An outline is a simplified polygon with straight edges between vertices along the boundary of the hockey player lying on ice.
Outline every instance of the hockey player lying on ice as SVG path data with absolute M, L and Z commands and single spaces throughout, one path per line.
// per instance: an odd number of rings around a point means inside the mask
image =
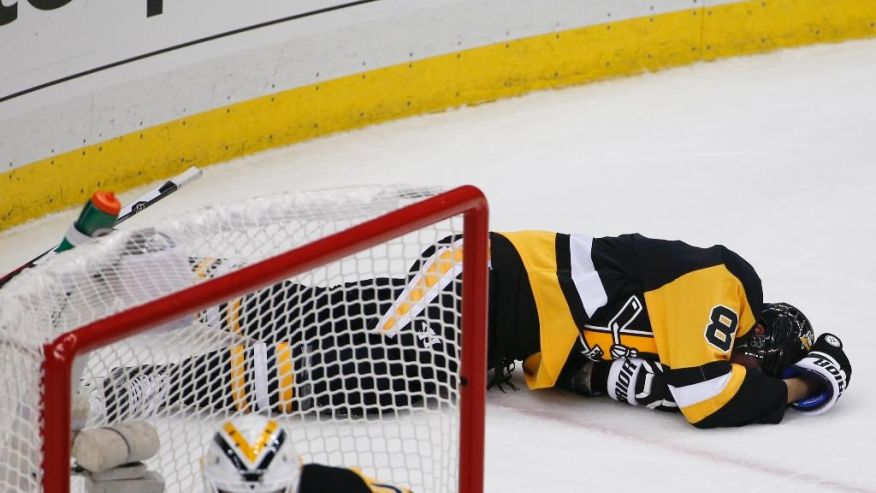
M 828 333 L 816 338 L 806 317 L 792 305 L 763 303 L 760 279 L 750 264 L 724 246 L 698 248 L 679 241 L 654 240 L 637 234 L 601 238 L 535 231 L 491 234 L 488 367 L 493 370 L 491 387 L 509 382 L 515 362 L 522 362 L 526 384 L 531 390 L 558 387 L 588 396 L 605 395 L 630 405 L 681 412 L 692 425 L 704 428 L 780 422 L 788 405 L 811 414 L 820 414 L 833 407 L 850 382 L 851 368 L 839 338 Z M 107 403 L 134 413 L 146 398 L 141 389 L 160 390 L 162 405 L 239 408 L 240 383 L 230 379 L 232 358 L 245 358 L 252 374 L 268 375 L 261 383 L 248 381 L 245 392 L 265 397 L 249 401 L 279 411 L 366 413 L 409 402 L 412 396 L 437 392 L 429 367 L 418 364 L 456 354 L 456 342 L 433 321 L 456 314 L 458 282 L 434 297 L 415 323 L 399 328 L 393 345 L 378 345 L 385 336 L 375 327 L 404 302 L 403 289 L 422 280 L 425 268 L 438 258 L 460 263 L 459 239 L 447 239 L 424 253 L 405 279 L 379 278 L 327 288 L 283 283 L 218 307 L 224 314 L 201 314 L 228 330 L 229 321 L 259 344 L 196 356 L 180 364 L 118 369 L 134 381 L 110 378 L 104 383 Z M 294 371 L 295 398 L 277 390 L 285 368 Z M 191 260 L 192 270 L 202 275 L 220 270 L 221 261 Z M 219 400 L 185 390 L 191 384 L 211 385 L 226 397 Z M 379 376 L 361 378 L 362 366 Z M 460 270 L 444 269 L 449 277 Z

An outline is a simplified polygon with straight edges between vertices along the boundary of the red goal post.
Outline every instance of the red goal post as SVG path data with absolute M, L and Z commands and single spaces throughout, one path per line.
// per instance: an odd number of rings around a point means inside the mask
M 42 485 L 45 493 L 59 493 L 70 491 L 71 425 L 72 379 L 74 359 L 89 352 L 254 290 L 265 287 L 310 269 L 456 215 L 462 215 L 464 236 L 462 318 L 462 361 L 460 375 L 459 492 L 480 493 L 483 489 L 484 416 L 486 383 L 488 224 L 488 204 L 482 192 L 474 186 L 463 186 L 436 195 L 257 263 L 97 321 L 62 335 L 44 345 L 42 425 Z

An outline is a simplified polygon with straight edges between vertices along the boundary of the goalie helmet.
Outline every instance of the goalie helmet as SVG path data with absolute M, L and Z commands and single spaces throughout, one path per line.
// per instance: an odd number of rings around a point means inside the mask
M 299 460 L 287 431 L 275 421 L 265 417 L 253 415 L 226 421 L 216 433 L 208 448 L 202 463 L 205 492 L 210 493 L 296 493 L 301 472 Z
M 758 319 L 758 325 L 744 337 L 737 341 L 734 351 L 734 355 L 743 355 L 755 359 L 764 373 L 774 377 L 781 377 L 783 371 L 801 359 L 809 350 L 814 340 L 814 332 L 811 324 L 802 312 L 790 304 L 782 302 L 773 304 L 765 303 Z

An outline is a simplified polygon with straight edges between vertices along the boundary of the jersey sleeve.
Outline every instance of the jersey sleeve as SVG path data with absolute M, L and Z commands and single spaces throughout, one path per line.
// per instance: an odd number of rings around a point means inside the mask
M 745 367 L 727 362 L 721 361 L 706 364 L 699 367 L 670 370 L 667 376 L 669 387 L 679 408 L 689 422 L 699 428 L 731 427 L 757 423 L 775 424 L 781 422 L 787 405 L 787 388 L 783 381 L 768 376 L 759 370 Z
M 356 468 L 342 468 L 325 466 L 317 464 L 305 464 L 302 469 L 302 474 L 299 483 L 298 493 L 412 493 L 410 490 L 379 481 L 366 476 Z

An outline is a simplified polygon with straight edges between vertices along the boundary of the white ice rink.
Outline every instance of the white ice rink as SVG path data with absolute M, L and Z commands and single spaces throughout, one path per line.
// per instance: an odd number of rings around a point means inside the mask
M 804 310 L 818 331 L 832 330 L 845 341 L 854 370 L 849 390 L 833 411 L 815 418 L 789 410 L 782 425 L 703 431 L 686 424 L 681 416 L 632 408 L 604 399 L 585 399 L 555 391 L 488 393 L 485 491 L 533 493 L 625 491 L 687 491 L 755 492 L 876 491 L 876 373 L 873 305 L 876 298 L 876 265 L 871 254 L 876 227 L 876 40 L 787 51 L 770 55 L 725 61 L 558 91 L 543 92 L 512 100 L 396 122 L 325 138 L 208 168 L 201 180 L 124 226 L 133 227 L 210 203 L 282 191 L 365 183 L 476 184 L 491 200 L 493 230 L 544 229 L 604 236 L 634 231 L 660 238 L 679 238 L 698 245 L 725 244 L 751 262 L 762 277 L 766 301 L 788 300 Z M 0 234 L 0 271 L 5 272 L 58 240 L 78 211 L 70 210 Z

